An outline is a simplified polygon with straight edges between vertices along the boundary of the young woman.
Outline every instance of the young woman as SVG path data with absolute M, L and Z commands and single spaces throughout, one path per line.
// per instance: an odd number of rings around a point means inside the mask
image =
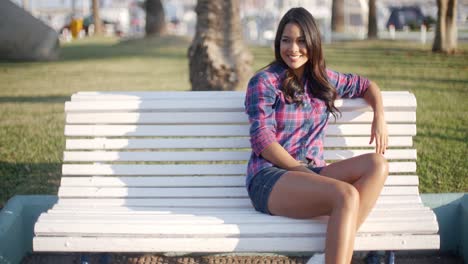
M 355 234 L 376 202 L 388 174 L 388 165 L 383 155 L 387 146 L 387 132 L 380 91 L 376 84 L 358 75 L 339 73 L 326 68 L 321 45 L 320 33 L 311 14 L 303 8 L 293 8 L 288 11 L 280 21 L 275 38 L 275 60 L 251 79 L 248 85 L 245 102 L 246 112 L 249 116 L 251 143 L 253 151 L 248 166 L 246 182 L 250 198 L 256 210 L 268 214 L 304 219 L 324 215 L 329 216 L 324 254 L 316 254 L 309 263 L 351 263 Z M 323 138 L 330 114 L 339 114 L 333 102 L 338 98 L 353 98 L 362 97 L 373 107 L 374 115 L 371 131 L 370 145 L 374 140 L 376 144 L 376 153 L 366 154 L 326 165 L 323 155 Z

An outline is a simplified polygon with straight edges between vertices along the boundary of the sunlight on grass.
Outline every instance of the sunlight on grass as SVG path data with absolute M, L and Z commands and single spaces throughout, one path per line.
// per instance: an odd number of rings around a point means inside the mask
M 59 185 L 64 138 L 63 133 L 64 119 L 63 106 L 72 93 L 79 91 L 112 90 L 190 90 L 187 51 L 191 40 L 175 37 L 123 41 L 113 38 L 92 38 L 76 41 L 62 46 L 60 59 L 54 62 L 14 63 L 0 62 L 0 207 L 14 194 L 55 194 Z M 415 93 L 418 101 L 418 134 L 414 140 L 418 153 L 418 174 L 420 178 L 422 192 L 468 192 L 468 167 L 466 161 L 468 145 L 467 127 L 468 123 L 468 107 L 466 103 L 468 98 L 468 44 L 460 43 L 461 54 L 450 56 L 429 53 L 430 45 L 423 46 L 417 43 L 381 41 L 338 42 L 324 47 L 328 67 L 344 72 L 352 72 L 364 75 L 377 82 L 383 90 L 407 90 Z M 255 57 L 253 69 L 258 70 L 274 59 L 272 47 L 249 47 Z

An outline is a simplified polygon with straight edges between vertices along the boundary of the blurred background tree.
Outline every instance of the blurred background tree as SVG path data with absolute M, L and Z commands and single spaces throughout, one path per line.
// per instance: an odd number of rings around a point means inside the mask
M 100 18 L 99 5 L 99 0 L 92 0 L 92 9 L 94 24 L 94 34 L 98 35 L 102 35 L 103 31 L 102 24 L 102 22 Z
M 435 36 L 433 45 L 432 50 L 434 52 L 442 52 L 452 54 L 456 52 L 457 46 L 457 25 L 456 20 L 457 4 L 457 0 L 437 0 L 438 13 L 437 14 L 437 22 Z
M 345 19 L 344 4 L 344 0 L 333 0 L 332 5 L 332 19 L 331 23 L 332 31 L 335 32 L 339 32 L 341 33 L 345 31 Z
M 368 4 L 369 8 L 368 17 L 368 39 L 377 39 L 378 35 L 377 18 L 376 0 L 369 0 Z
M 242 39 L 242 25 L 240 22 L 239 1 L 235 0 L 198 0 L 196 8 L 197 19 L 196 32 L 189 50 L 189 57 L 190 79 L 192 90 L 242 90 L 246 87 L 248 80 L 252 75 L 251 65 L 253 59 L 251 54 Z
M 163 7 L 161 0 L 146 0 L 144 5 L 146 12 L 146 21 L 145 30 L 146 36 L 157 36 L 162 35 L 166 33 L 166 28 L 165 15 Z

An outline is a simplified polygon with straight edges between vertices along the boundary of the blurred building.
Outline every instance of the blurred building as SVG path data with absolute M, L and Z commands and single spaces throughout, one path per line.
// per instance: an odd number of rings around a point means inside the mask
M 86 19 L 90 17 L 92 12 L 91 0 L 10 0 L 13 2 L 22 7 L 41 20 L 59 32 L 67 25 L 68 26 L 73 18 L 79 18 Z M 106 25 L 112 25 L 112 28 L 108 26 L 107 31 L 121 31 L 127 34 L 131 31 L 131 17 L 134 16 L 138 17 L 144 21 L 144 11 L 139 5 L 137 0 L 100 0 L 100 16 L 102 20 L 104 20 Z
M 332 34 L 330 29 L 332 0 L 239 0 L 241 20 L 243 24 L 245 40 L 250 43 L 263 44 L 269 44 L 274 37 L 276 27 L 282 15 L 290 8 L 296 6 L 301 6 L 309 10 L 314 16 L 326 41 L 331 39 Z M 58 31 L 75 16 L 85 18 L 91 14 L 91 0 L 3 0 L 11 1 L 24 8 Z M 144 0 L 100 0 L 100 7 L 101 18 L 111 23 L 123 36 L 140 36 L 144 35 L 145 13 L 143 7 Z M 164 6 L 168 31 L 172 34 L 191 36 L 195 33 L 196 17 L 195 8 L 197 0 L 161 0 Z M 363 38 L 367 31 L 368 9 L 368 0 L 345 0 L 345 27 L 346 34 Z M 436 18 L 437 10 L 435 1 L 419 0 L 378 0 L 377 5 L 378 31 L 385 31 L 391 7 L 412 6 L 418 6 L 425 16 Z M 467 27 L 467 20 L 468 0 L 459 0 L 458 19 L 460 27 Z

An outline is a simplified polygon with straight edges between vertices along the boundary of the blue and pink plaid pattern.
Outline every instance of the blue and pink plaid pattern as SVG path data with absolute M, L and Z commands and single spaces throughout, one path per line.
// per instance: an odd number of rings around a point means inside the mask
M 328 123 L 329 114 L 323 101 L 314 97 L 307 91 L 303 97 L 303 104 L 299 106 L 293 103 L 289 103 L 280 89 L 282 83 L 286 75 L 286 67 L 277 63 L 253 76 L 248 85 L 245 101 L 245 110 L 249 117 L 250 125 L 250 137 L 252 152 L 248 165 L 246 183 L 248 187 L 252 179 L 262 169 L 273 166 L 270 162 L 264 159 L 260 154 L 267 146 L 276 141 L 288 151 L 295 159 L 304 161 L 309 160 L 317 166 L 326 166 L 323 156 L 323 145 L 324 131 Z M 340 98 L 347 98 L 362 97 L 369 86 L 369 80 L 354 74 L 343 74 L 327 69 L 329 82 L 336 88 Z M 306 91 L 314 88 L 309 86 L 305 82 Z

